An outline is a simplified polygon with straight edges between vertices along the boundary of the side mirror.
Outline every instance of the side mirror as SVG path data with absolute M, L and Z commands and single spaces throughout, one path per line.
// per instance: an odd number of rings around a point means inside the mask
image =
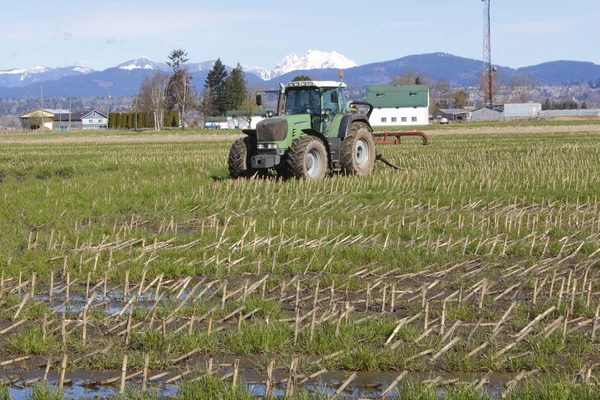
M 330 102 L 333 103 L 337 104 L 339 99 L 337 91 L 332 91 L 334 92 L 331 92 Z
M 257 94 L 256 97 L 256 104 L 259 106 L 263 105 L 262 104 L 262 96 L 259 94 Z

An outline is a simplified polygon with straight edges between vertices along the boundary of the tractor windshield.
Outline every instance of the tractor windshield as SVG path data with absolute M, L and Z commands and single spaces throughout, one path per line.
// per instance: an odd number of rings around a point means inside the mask
M 320 89 L 315 87 L 309 88 L 303 87 L 305 88 L 298 88 L 286 89 L 285 115 L 304 114 L 318 114 L 321 112 L 320 95 Z

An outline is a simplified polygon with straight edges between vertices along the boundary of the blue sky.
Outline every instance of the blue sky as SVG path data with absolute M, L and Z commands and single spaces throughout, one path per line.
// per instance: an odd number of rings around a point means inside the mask
M 396 59 L 407 55 L 440 52 L 476 59 L 482 59 L 483 2 L 479 0 L 445 0 L 413 1 L 391 0 L 364 1 L 324 1 L 306 0 L 302 2 L 273 1 L 261 2 L 229 0 L 208 2 L 195 0 L 166 1 L 162 0 L 81 2 L 66 0 L 50 3 L 38 0 L 30 0 L 25 3 L 4 0 L 0 6 L 1 47 L 0 70 L 39 66 L 79 65 L 101 70 L 140 56 L 146 56 L 156 61 L 165 61 L 169 52 L 176 47 L 187 51 L 191 61 L 198 62 L 219 58 L 228 65 L 258 65 L 272 68 L 291 52 L 301 55 L 309 49 L 339 52 L 360 65 L 375 62 Z M 492 62 L 497 65 L 519 67 L 555 60 L 591 61 L 600 64 L 600 6 L 596 0 L 582 0 L 572 3 L 561 0 L 492 0 Z

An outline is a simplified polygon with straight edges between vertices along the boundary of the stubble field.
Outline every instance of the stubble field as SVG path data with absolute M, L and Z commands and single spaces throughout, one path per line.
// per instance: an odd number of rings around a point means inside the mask
M 400 146 L 380 146 L 380 152 L 403 169 L 396 171 L 379 164 L 372 177 L 358 178 L 334 174 L 317 183 L 263 179 L 233 180 L 227 177 L 226 158 L 235 132 L 49 135 L 0 137 L 0 268 L 0 398 L 126 396 L 130 397 L 243 398 L 254 396 L 322 397 L 465 398 L 598 398 L 600 274 L 600 209 L 600 124 L 563 123 L 470 126 L 428 130 L 431 145 L 424 147 L 418 139 L 404 138 Z

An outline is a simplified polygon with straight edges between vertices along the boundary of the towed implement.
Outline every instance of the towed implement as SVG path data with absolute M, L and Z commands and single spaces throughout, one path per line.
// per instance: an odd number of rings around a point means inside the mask
M 343 82 L 327 81 L 297 81 L 281 87 L 275 92 L 279 94 L 277 116 L 262 120 L 256 125 L 256 129 L 242 130 L 247 136 L 234 141 L 230 151 L 228 161 L 229 174 L 234 178 L 254 175 L 272 169 L 280 177 L 314 180 L 322 179 L 328 170 L 339 171 L 348 175 L 366 176 L 371 174 L 377 159 L 395 168 L 399 168 L 376 153 L 375 135 L 369 121 L 373 106 L 367 102 L 353 101 L 348 105 L 346 94 L 346 86 Z M 400 132 L 385 132 L 389 136 L 405 136 Z M 257 94 L 256 104 L 262 105 L 262 94 Z M 360 112 L 358 106 L 366 110 Z M 427 136 L 421 135 L 425 141 Z

